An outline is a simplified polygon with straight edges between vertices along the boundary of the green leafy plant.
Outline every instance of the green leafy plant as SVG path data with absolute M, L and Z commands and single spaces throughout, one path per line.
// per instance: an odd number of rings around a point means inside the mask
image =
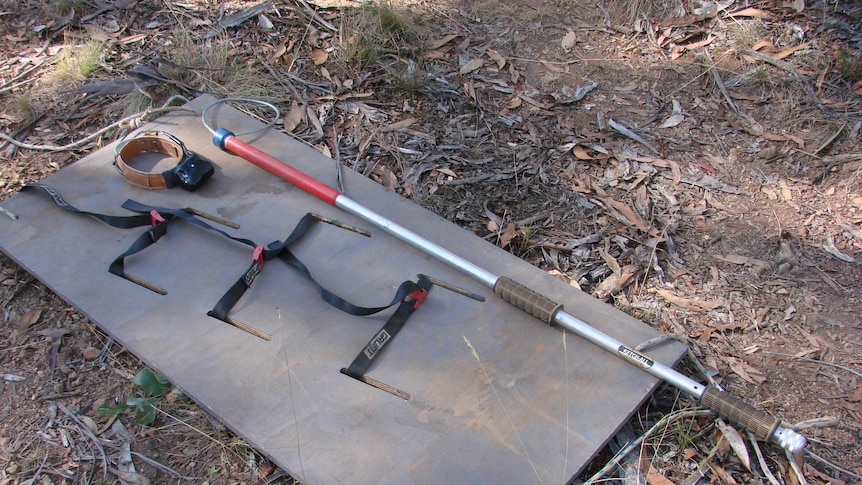
M 140 387 L 143 392 L 144 396 L 129 396 L 125 402 L 106 402 L 100 405 L 97 411 L 97 415 L 105 417 L 113 417 L 123 413 L 128 409 L 136 409 L 135 420 L 136 424 L 149 425 L 155 421 L 156 413 L 155 406 L 170 393 L 183 397 L 181 390 L 175 387 L 167 380 L 148 369 L 143 369 L 134 377 L 133 382 Z

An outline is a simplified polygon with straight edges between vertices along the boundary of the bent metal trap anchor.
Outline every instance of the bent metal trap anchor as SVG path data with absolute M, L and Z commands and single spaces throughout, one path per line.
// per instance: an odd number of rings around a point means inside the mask
M 685 351 L 681 343 L 667 342 L 643 354 L 632 349 L 658 332 L 351 171 L 344 173 L 345 190 L 339 191 L 322 181 L 335 179 L 334 163 L 316 151 L 272 130 L 235 136 L 267 126 L 206 95 L 187 104 L 216 132 L 215 141 L 199 117 L 176 111 L 144 129 L 167 132 L 214 165 L 214 174 L 195 191 L 142 189 L 126 183 L 113 166 L 112 146 L 64 168 L 44 181 L 83 212 L 112 213 L 130 198 L 145 208 L 188 207 L 240 225 L 243 239 L 268 242 L 290 231 L 310 212 L 355 227 L 374 226 L 373 237 L 356 237 L 317 223 L 284 247 L 314 275 L 315 284 L 293 266 L 267 263 L 265 272 L 254 267 L 271 245 L 248 246 L 179 220 L 154 247 L 124 258 L 122 272 L 167 291 L 160 295 L 105 271 L 140 235 L 139 230 L 114 228 L 93 217 L 77 217 L 58 209 L 50 198 L 24 191 L 3 203 L 19 220 L 0 219 L 0 248 L 17 262 L 284 469 L 307 483 L 392 483 L 444 481 L 460 483 L 563 483 L 576 476 L 663 379 L 713 409 L 790 449 L 802 446 L 804 440 L 774 419 L 731 397 L 691 380 L 670 368 Z M 269 342 L 208 316 L 227 291 L 254 272 L 254 286 L 231 300 L 224 315 L 272 338 Z M 357 318 L 321 299 L 322 288 L 346 302 L 397 302 L 397 309 Z M 234 154 L 282 171 L 288 162 L 303 184 L 300 188 L 253 166 Z M 421 298 L 422 305 L 394 337 L 389 322 L 402 306 L 410 311 Z M 486 299 L 482 304 L 451 291 L 424 292 L 438 280 L 455 290 L 466 289 Z M 157 163 L 146 172 L 164 173 L 177 163 L 172 158 L 165 167 Z M 419 286 L 398 291 L 404 281 Z M 520 307 L 551 325 L 542 325 Z M 482 268 L 494 268 L 503 278 Z

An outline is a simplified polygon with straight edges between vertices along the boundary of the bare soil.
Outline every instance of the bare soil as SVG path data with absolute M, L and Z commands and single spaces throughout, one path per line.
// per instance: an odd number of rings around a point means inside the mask
M 27 143 L 64 145 L 117 120 L 143 97 L 137 92 L 83 98 L 82 84 L 119 79 L 140 66 L 151 66 L 166 78 L 141 89 L 158 105 L 171 92 L 193 95 L 187 88 L 224 95 L 214 77 L 194 77 L 177 49 L 182 26 L 195 42 L 228 44 L 230 55 L 274 82 L 269 96 L 288 114 L 280 128 L 464 228 L 687 343 L 710 375 L 727 390 L 791 423 L 801 423 L 811 445 L 799 462 L 804 479 L 820 483 L 862 482 L 862 360 L 862 137 L 862 6 L 857 2 L 730 2 L 707 14 L 698 2 L 486 2 L 469 0 L 413 3 L 404 13 L 424 35 L 401 38 L 399 48 L 364 66 L 346 61 L 344 44 L 355 9 L 315 1 L 316 19 L 301 2 L 278 2 L 259 15 L 225 29 L 223 17 L 254 4 L 252 2 L 116 2 L 96 16 L 97 6 L 76 1 L 53 8 L 34 2 L 0 2 L 0 124 L 7 135 L 18 130 Z M 0 413 L 0 483 L 292 483 L 290 477 L 191 402 L 170 397 L 160 401 L 153 425 L 137 425 L 131 412 L 113 420 L 96 413 L 100 405 L 140 392 L 132 380 L 144 365 L 4 255 L 0 254 L 2 409 Z M 709 417 L 686 421 L 649 439 L 636 462 L 647 481 L 751 483 L 766 481 L 762 466 L 746 470 Z M 119 129 L 73 149 L 51 152 L 5 146 L 0 157 L 0 205 L 26 182 L 41 179 L 125 133 Z M 87 80 L 58 79 L 62 54 L 93 39 L 103 39 L 105 54 Z M 692 406 L 670 387 L 663 387 L 626 428 L 637 436 L 668 412 Z M 782 482 L 801 483 L 788 458 L 774 445 L 761 444 L 767 467 Z M 613 455 L 610 447 L 580 479 L 587 479 Z M 684 362 L 682 369 L 701 379 L 696 368 Z

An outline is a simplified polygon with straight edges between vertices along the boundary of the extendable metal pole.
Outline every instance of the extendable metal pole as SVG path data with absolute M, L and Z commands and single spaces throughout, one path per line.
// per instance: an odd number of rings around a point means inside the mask
M 791 429 L 781 426 L 780 420 L 715 387 L 705 386 L 661 363 L 655 361 L 564 311 L 562 305 L 507 277 L 493 274 L 359 204 L 338 191 L 262 151 L 240 140 L 228 130 L 220 129 L 214 132 L 213 143 L 222 149 L 239 156 L 295 185 L 308 193 L 365 221 L 473 278 L 491 289 L 504 300 L 550 325 L 558 325 L 672 385 L 696 399 L 700 405 L 754 432 L 759 438 L 776 443 L 794 453 L 805 447 L 806 439 Z

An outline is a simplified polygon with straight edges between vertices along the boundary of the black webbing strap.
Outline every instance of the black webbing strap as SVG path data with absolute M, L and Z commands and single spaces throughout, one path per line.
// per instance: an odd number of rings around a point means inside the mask
M 109 266 L 109 272 L 160 294 L 167 294 L 166 290 L 158 286 L 126 273 L 124 267 L 125 259 L 141 251 L 154 244 L 167 233 L 168 222 L 176 218 L 184 220 L 198 226 L 218 233 L 232 240 L 254 247 L 255 243 L 246 239 L 234 237 L 204 222 L 190 213 L 194 209 L 172 209 L 146 205 L 132 200 L 127 200 L 121 207 L 140 214 L 125 216 L 114 216 L 80 210 L 68 203 L 57 190 L 47 184 L 36 182 L 25 184 L 22 189 L 31 188 L 40 189 L 51 197 L 58 206 L 69 212 L 91 216 L 113 227 L 126 229 L 150 225 L 149 229 L 140 235 L 125 252 L 113 260 Z
M 173 209 L 147 205 L 130 199 L 122 204 L 123 208 L 136 212 L 149 214 L 152 219 L 153 226 L 147 231 L 139 236 L 126 252 L 117 257 L 109 266 L 109 272 L 133 282 L 160 294 L 167 294 L 164 289 L 133 276 L 125 272 L 124 267 L 125 258 L 133 255 L 156 243 L 167 231 L 167 222 L 174 219 L 181 219 L 204 229 L 215 232 L 227 238 L 255 248 L 255 243 L 247 239 L 235 237 L 206 223 L 188 212 L 189 209 Z
M 416 284 L 411 281 L 405 282 L 402 287 L 409 284 L 411 290 L 409 294 L 402 299 L 400 305 L 383 326 L 372 338 L 344 372 L 346 374 L 356 379 L 361 379 L 368 370 L 376 357 L 380 355 L 385 346 L 392 340 L 403 327 L 409 318 L 421 304 L 433 284 L 421 276 Z
M 219 300 L 213 308 L 206 315 L 229 323 L 228 318 L 229 313 L 250 286 L 262 269 L 264 260 L 262 254 L 262 246 L 257 246 L 254 251 L 253 262 L 249 268 L 243 274 L 228 290 Z
M 253 260 L 250 266 L 222 297 L 208 314 L 213 317 L 226 322 L 229 313 L 263 269 L 265 262 L 277 258 L 296 269 L 310 281 L 318 290 L 320 297 L 330 305 L 342 311 L 352 315 L 365 316 L 377 313 L 393 306 L 415 290 L 410 285 L 416 285 L 411 282 L 402 283 L 391 302 L 384 306 L 376 307 L 365 307 L 354 304 L 344 299 L 322 286 L 314 279 L 306 265 L 299 260 L 289 249 L 290 245 L 301 239 L 316 222 L 326 222 L 323 217 L 309 212 L 298 223 L 289 236 L 282 241 L 276 241 L 270 244 L 265 248 L 257 246 L 253 255 Z
M 233 236 L 224 231 L 212 226 L 189 212 L 191 209 L 187 208 L 181 209 L 174 209 L 148 205 L 129 199 L 122 204 L 123 208 L 136 212 L 143 213 L 150 213 L 155 210 L 160 214 L 179 218 L 204 229 L 215 232 L 229 239 L 251 247 L 257 247 L 256 243 L 250 240 Z
M 91 216 L 111 226 L 123 229 L 145 226 L 151 224 L 151 217 L 145 214 L 141 214 L 126 216 L 117 216 L 107 215 L 79 210 L 70 204 L 52 187 L 46 184 L 37 182 L 25 184 L 21 189 L 35 188 L 40 189 L 52 197 L 56 205 L 70 212 L 82 214 Z
M 227 322 L 228 314 L 251 285 L 264 266 L 264 262 L 278 256 L 278 250 L 266 250 L 263 246 L 253 245 L 254 251 L 251 265 L 220 299 L 207 315 Z M 285 246 L 301 238 L 320 218 L 308 212 L 298 223 L 285 241 Z
M 163 288 L 125 273 L 124 268 L 124 259 L 146 248 L 153 244 L 166 234 L 168 221 L 177 215 L 177 211 L 164 215 L 154 210 L 139 214 L 126 216 L 114 216 L 80 210 L 68 203 L 57 190 L 47 184 L 34 182 L 26 184 L 21 189 L 37 188 L 50 195 L 56 204 L 63 209 L 73 213 L 87 215 L 95 218 L 110 226 L 122 229 L 126 229 L 150 225 L 151 227 L 136 240 L 129 249 L 113 261 L 109 267 L 109 272 L 163 295 L 167 293 Z
M 383 306 L 373 307 L 365 307 L 356 305 L 344 299 L 333 293 L 318 283 L 313 277 L 308 269 L 289 249 L 285 247 L 280 250 L 278 254 L 279 259 L 298 270 L 302 274 L 317 288 L 320 296 L 323 300 L 332 306 L 346 313 L 357 316 L 367 316 L 378 313 L 391 307 L 399 302 L 412 293 L 417 290 L 416 284 L 411 281 L 405 281 L 399 286 L 390 302 Z
M 135 283 L 162 295 L 167 294 L 167 291 L 162 288 L 130 275 L 125 272 L 124 266 L 125 258 L 133 255 L 147 248 L 156 242 L 167 233 L 168 223 L 169 219 L 162 217 L 159 213 L 155 211 L 149 215 L 152 220 L 152 227 L 138 237 L 126 251 L 112 261 L 109 267 L 109 272 Z
M 289 250 L 289 246 L 301 239 L 316 222 L 325 222 L 362 233 L 362 231 L 342 225 L 316 214 L 308 213 L 301 219 L 287 238 L 271 243 L 265 248 L 250 240 L 233 236 L 204 222 L 190 213 L 191 209 L 173 209 L 147 205 L 130 199 L 122 204 L 123 208 L 140 213 L 132 216 L 113 216 L 79 210 L 71 205 L 51 186 L 40 183 L 29 183 L 24 188 L 38 188 L 50 195 L 58 206 L 70 212 L 88 215 L 114 227 L 125 229 L 150 225 L 149 229 L 138 237 L 128 249 L 111 263 L 108 271 L 160 294 L 167 294 L 164 289 L 126 273 L 124 269 L 124 260 L 154 244 L 167 233 L 168 222 L 177 218 L 221 235 L 229 239 L 254 248 L 252 264 L 221 298 L 208 315 L 230 324 L 237 325 L 228 315 L 261 271 L 265 262 L 277 258 L 296 269 L 316 287 L 321 298 L 330 305 L 346 313 L 357 316 L 367 316 L 380 312 L 400 303 L 397 309 L 363 349 L 344 373 L 358 379 L 366 373 L 374 359 L 401 329 L 412 314 L 420 305 L 433 283 L 421 275 L 417 282 L 406 281 L 401 284 L 388 304 L 377 307 L 365 307 L 353 304 L 325 288 L 316 281 L 307 267 Z

